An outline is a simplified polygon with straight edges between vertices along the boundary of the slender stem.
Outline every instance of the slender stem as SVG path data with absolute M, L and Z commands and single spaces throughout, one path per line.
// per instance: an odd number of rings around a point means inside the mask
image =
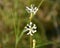
M 24 32 L 22 32 L 19 37 L 18 37 L 16 41 L 16 45 L 17 45 L 19 41 L 20 41 L 22 36 L 23 36 Z
M 44 1 L 45 0 L 42 0 L 38 6 L 38 8 L 41 6 Z
M 48 45 L 53 44 L 55 44 L 55 42 L 51 41 L 41 44 L 40 42 L 39 45 L 36 46 L 36 48 Z
M 31 13 L 29 19 L 30 19 L 30 23 L 31 22 L 33 15 L 33 13 Z
M 17 12 L 18 4 L 18 0 L 14 0 L 14 10 L 13 8 L 14 12 L 15 19 L 14 22 L 14 26 L 15 38 L 16 39 L 15 42 L 15 48 L 17 48 L 17 37 L 18 39 L 17 33 L 17 29 L 16 27 L 17 23 L 16 25 L 17 21 Z
M 33 41 L 33 48 L 35 48 L 36 42 L 34 38 Z
M 30 48 L 32 48 L 32 36 L 30 34 Z M 31 22 L 33 15 L 33 13 L 31 13 L 30 16 L 29 20 L 30 18 L 30 22 Z
M 32 48 L 32 36 L 30 34 L 30 48 Z
M 13 23 L 14 21 L 14 29 L 15 35 L 15 39 L 17 38 L 16 33 L 16 14 L 17 16 L 16 12 L 16 10 L 13 14 L 14 18 Z M 16 48 L 16 40 L 15 41 L 15 48 Z
M 30 48 L 32 48 L 32 36 L 30 34 Z M 29 17 L 30 21 L 30 23 L 34 15 L 33 14 L 32 12 L 30 15 L 30 19 Z M 38 9 L 40 7 L 44 0 L 42 0 L 38 6 Z M 33 48 L 35 48 L 35 43 L 34 46 Z
M 43 40 L 47 40 L 45 35 L 45 31 L 43 31 L 44 28 L 42 23 L 41 25 L 42 29 L 41 27 L 43 33 L 41 35 L 43 38 Z M 39 3 L 38 8 L 38 10 L 40 6 L 41 6 L 44 1 L 45 0 L 43 0 Z

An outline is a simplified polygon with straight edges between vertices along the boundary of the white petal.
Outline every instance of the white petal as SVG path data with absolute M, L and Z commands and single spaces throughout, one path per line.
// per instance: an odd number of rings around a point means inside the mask
M 30 22 L 30 25 L 32 25 L 32 22 Z
M 27 34 L 28 36 L 29 34 L 32 35 L 31 31 L 30 30 Z
M 25 32 L 30 30 L 30 28 L 26 28 L 22 31 Z
M 27 26 L 30 26 L 28 23 Z
M 33 36 L 32 32 L 31 31 L 29 32 L 31 36 Z
M 24 28 L 26 29 L 28 27 L 25 26 Z
M 30 11 L 26 9 L 27 12 L 30 13 Z
M 34 27 L 35 30 L 37 27 Z
M 26 7 L 27 10 L 32 10 L 28 7 Z
M 32 28 L 32 29 L 36 29 L 37 28 L 35 24 L 34 24 Z
M 29 13 L 31 13 L 31 9 L 28 7 L 26 7 L 26 11 Z
M 37 32 L 37 30 L 32 30 L 32 34 L 33 33 Z
M 34 9 L 34 13 L 35 15 L 38 10 L 38 8 L 36 6 Z
M 38 27 L 33 26 L 32 29 L 36 29 Z
M 33 8 L 36 10 L 37 8 L 38 7 Z
M 28 27 L 31 28 L 31 25 L 27 24 Z
M 27 33 L 28 36 L 30 33 Z
M 37 26 L 35 24 L 32 26 Z

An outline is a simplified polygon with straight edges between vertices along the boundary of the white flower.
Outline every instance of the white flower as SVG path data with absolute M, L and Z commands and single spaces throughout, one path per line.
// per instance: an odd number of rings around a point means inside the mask
M 31 7 L 26 7 L 27 12 L 30 13 L 37 14 L 35 13 L 39 10 L 38 9 L 37 7 L 34 7 L 34 5 L 29 6 Z
M 36 25 L 31 22 L 30 23 L 29 25 L 28 23 L 23 32 L 27 32 L 28 31 L 27 35 L 29 35 L 33 36 L 33 32 L 34 34 L 37 30 L 35 29 L 37 28 Z

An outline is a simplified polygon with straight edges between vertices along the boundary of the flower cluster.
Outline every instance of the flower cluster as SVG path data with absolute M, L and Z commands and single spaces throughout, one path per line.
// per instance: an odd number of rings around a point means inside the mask
M 39 10 L 38 9 L 37 7 L 34 7 L 34 5 L 29 6 L 31 7 L 26 7 L 27 12 L 30 13 L 37 14 L 35 13 Z
M 27 35 L 29 35 L 33 36 L 33 33 L 37 32 L 36 27 L 37 29 L 36 25 L 31 22 L 28 24 L 26 25 L 28 26 L 25 26 L 24 32 L 27 32 L 28 31 Z

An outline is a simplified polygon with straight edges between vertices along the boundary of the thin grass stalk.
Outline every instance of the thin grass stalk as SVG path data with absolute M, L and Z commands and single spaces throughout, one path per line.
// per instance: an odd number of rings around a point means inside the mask
M 17 13 L 18 15 L 17 11 L 18 5 L 18 0 L 14 0 L 14 13 L 15 19 L 14 26 L 15 38 L 16 39 L 15 42 L 15 48 L 17 48 L 17 38 L 18 40 L 17 31 L 17 24 L 18 26 L 17 21 L 17 16 L 18 18 Z
M 38 8 L 39 9 L 42 4 L 44 1 L 45 0 L 43 0 L 39 3 Z

